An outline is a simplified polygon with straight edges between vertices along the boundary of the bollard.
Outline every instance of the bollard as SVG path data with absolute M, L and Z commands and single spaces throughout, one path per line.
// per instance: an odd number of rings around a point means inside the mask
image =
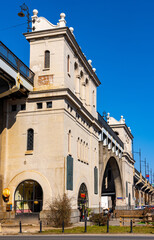
M 19 225 L 20 230 L 19 233 L 22 233 L 22 224 L 20 220 Z
M 62 233 L 64 233 L 64 221 L 63 219 L 62 226 Z
M 109 218 L 107 221 L 107 233 L 109 233 Z
M 86 234 L 87 230 L 87 217 L 85 213 L 85 231 L 84 231 Z
M 131 219 L 130 224 L 130 233 L 134 232 L 133 231 L 133 221 Z
M 40 221 L 40 234 L 42 231 L 42 221 Z

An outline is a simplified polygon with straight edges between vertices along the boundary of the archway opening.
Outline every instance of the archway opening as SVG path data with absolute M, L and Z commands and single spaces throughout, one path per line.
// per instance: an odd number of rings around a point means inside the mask
M 121 180 L 119 167 L 117 163 L 115 158 L 111 157 L 108 162 L 106 166 L 103 178 L 101 193 L 101 204 L 102 208 L 109 208 L 113 210 L 116 208 L 117 204 L 117 199 L 122 199 L 123 195 L 122 188 L 122 180 Z
M 43 192 L 42 188 L 39 183 L 33 180 L 26 180 L 22 182 L 21 182 L 16 189 L 14 197 L 15 202 L 14 207 L 15 205 L 15 213 L 18 214 L 27 214 L 38 213 L 42 210 L 43 202 Z
M 78 197 L 78 208 L 80 212 L 80 221 L 81 221 L 83 220 L 85 215 L 85 211 L 89 204 L 88 195 L 88 191 L 86 186 L 85 183 L 82 183 L 79 190 Z

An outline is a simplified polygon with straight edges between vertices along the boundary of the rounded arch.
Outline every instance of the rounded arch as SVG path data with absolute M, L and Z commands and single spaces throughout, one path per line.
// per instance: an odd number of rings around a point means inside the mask
M 27 170 L 29 171 L 24 171 L 18 174 L 13 178 L 11 180 L 8 185 L 8 189 L 9 188 L 11 193 L 10 196 L 10 202 L 11 200 L 13 204 L 14 202 L 14 196 L 17 186 L 22 182 L 28 179 L 30 179 L 39 183 L 39 184 L 42 188 L 43 192 L 43 209 L 41 210 L 48 209 L 49 203 L 50 200 L 52 196 L 52 192 L 51 187 L 46 177 L 42 174 L 36 171 L 32 170 Z
M 41 186 L 38 182 L 31 179 L 27 179 L 27 180 L 21 182 L 17 187 L 14 194 L 14 209 L 16 213 L 16 214 L 20 214 L 35 213 L 33 212 L 38 213 L 41 211 L 42 211 L 43 199 L 43 191 Z
M 86 184 L 83 182 L 80 186 L 78 193 L 78 204 L 79 206 L 79 201 L 81 201 L 82 203 L 82 201 L 86 200 L 87 203 L 89 198 L 88 197 L 88 190 Z M 84 196 L 82 196 L 83 193 Z
M 118 163 L 115 157 L 110 157 L 108 161 L 106 163 L 104 167 L 104 172 L 100 182 L 101 188 L 101 195 L 108 196 L 112 196 L 112 206 L 117 206 L 118 204 L 117 200 L 119 201 L 123 200 L 124 196 L 123 184 L 121 171 Z
M 80 212 L 80 222 L 83 218 L 84 219 L 86 209 L 88 209 L 86 208 L 90 206 L 89 205 L 88 190 L 86 184 L 83 182 L 80 186 L 78 193 L 78 197 L 77 202 L 78 208 Z

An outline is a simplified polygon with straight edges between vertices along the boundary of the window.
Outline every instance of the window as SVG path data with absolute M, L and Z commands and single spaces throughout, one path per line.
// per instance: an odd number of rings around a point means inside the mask
M 67 73 L 70 74 L 70 56 L 68 54 L 67 59 Z
M 42 103 L 37 103 L 37 109 L 42 109 Z
M 77 158 L 80 159 L 80 138 L 78 138 L 77 141 Z
M 72 155 L 71 154 L 71 130 L 69 130 L 68 135 L 68 154 Z
M 12 112 L 15 111 L 17 111 L 17 105 L 12 105 Z
M 52 108 L 52 102 L 47 102 L 46 105 L 47 103 L 47 108 Z
M 32 129 L 28 129 L 27 134 L 27 150 L 33 150 L 34 136 L 34 130 Z
M 93 89 L 92 96 L 92 102 L 94 108 L 95 106 L 95 91 Z
M 90 102 L 90 98 L 89 93 L 90 93 L 89 88 L 89 83 L 88 79 L 86 79 L 85 84 L 86 89 L 86 93 L 85 100 L 86 98 L 86 103 L 88 106 Z
M 26 110 L 26 104 L 21 104 L 21 110 Z
M 46 50 L 45 53 L 44 66 L 45 69 L 49 69 L 50 67 L 50 51 Z

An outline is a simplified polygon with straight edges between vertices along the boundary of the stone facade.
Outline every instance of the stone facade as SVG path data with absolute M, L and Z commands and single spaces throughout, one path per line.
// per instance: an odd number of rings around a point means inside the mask
M 12 215 L 40 212 L 40 217 L 44 218 L 49 208 L 49 203 L 56 197 L 65 193 L 72 199 L 72 213 L 74 222 L 79 220 L 79 213 L 84 215 L 84 207 L 86 206 L 92 209 L 96 212 L 100 208 L 101 196 L 109 196 L 110 206 L 119 209 L 130 209 L 135 207 L 135 197 L 139 199 L 140 192 L 135 191 L 134 187 L 141 185 L 147 191 L 153 191 L 150 186 L 136 175 L 134 169 L 134 163 L 132 151 L 132 141 L 133 137 L 130 128 L 128 128 L 122 116 L 119 122 L 108 115 L 107 122 L 97 113 L 96 99 L 97 97 L 97 88 L 100 82 L 96 74 L 96 69 L 92 67 L 91 60 L 87 60 L 77 42 L 73 33 L 73 29 L 66 26 L 65 14 L 61 13 L 58 25 L 54 25 L 46 19 L 42 17 L 38 17 L 38 11 L 34 9 L 32 18 L 33 20 L 33 31 L 29 33 L 24 34 L 30 45 L 30 68 L 35 74 L 33 88 L 29 81 L 29 72 L 26 79 L 18 69 L 14 70 L 13 74 L 8 71 L 8 78 L 17 76 L 14 82 L 18 83 L 18 89 L 14 92 L 9 92 L 7 87 L 0 95 L 0 186 L 1 196 L 3 188 L 8 188 L 10 192 L 9 202 L 13 207 Z M 1 208 L 1 212 L 6 212 L 6 203 L 0 199 Z M 136 181 L 134 185 L 134 176 L 136 176 Z M 4 81 L 1 85 L 0 87 L 4 85 Z M 145 202 L 147 197 L 145 193 Z
M 99 191 L 95 192 L 94 185 L 94 169 L 99 167 L 98 152 L 99 131 L 101 127 L 97 119 L 96 104 L 96 95 L 97 87 L 100 83 L 92 67 L 83 54 L 78 45 L 72 32 L 65 25 L 49 28 L 47 19 L 37 17 L 34 10 L 35 22 L 37 26 L 33 32 L 25 34 L 26 39 L 30 42 L 30 68 L 35 74 L 33 91 L 29 93 L 28 97 L 4 99 L 1 104 L 3 120 L 1 125 L 2 129 L 0 136 L 2 140 L 0 145 L 1 149 L 1 169 L 3 182 L 2 189 L 6 187 L 10 189 L 10 201 L 13 205 L 13 209 L 17 212 L 17 207 L 14 202 L 19 199 L 18 213 L 22 204 L 21 200 L 22 198 L 19 190 L 16 200 L 15 197 L 17 188 L 22 182 L 32 180 L 36 182 L 41 186 L 43 193 L 43 204 L 42 211 L 46 211 L 53 198 L 66 192 L 72 200 L 72 208 L 79 213 L 78 209 L 79 205 L 78 198 L 80 186 L 83 182 L 87 189 L 87 193 L 86 205 L 91 208 L 97 210 L 99 207 Z M 73 170 L 72 177 L 73 185 L 71 190 L 68 186 L 68 157 L 71 157 L 73 161 Z M 33 145 L 32 149 L 28 150 L 28 139 L 29 129 L 33 134 Z M 61 22 L 65 23 L 64 14 L 61 14 Z M 29 207 L 28 202 L 25 208 Z M 15 111 L 12 107 L 15 106 Z M 31 209 L 26 210 L 31 212 Z M 45 27 L 47 23 L 47 30 Z M 21 108 L 25 105 L 24 109 Z

